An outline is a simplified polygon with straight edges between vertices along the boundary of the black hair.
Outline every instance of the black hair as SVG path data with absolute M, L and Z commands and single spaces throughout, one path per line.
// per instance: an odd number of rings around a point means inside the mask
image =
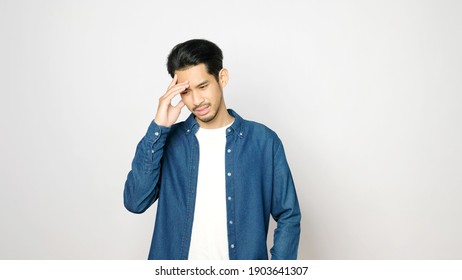
M 204 39 L 192 39 L 175 46 L 170 53 L 167 60 L 167 70 L 173 79 L 176 70 L 181 70 L 204 63 L 208 73 L 214 76 L 218 82 L 219 71 L 223 68 L 222 63 L 223 57 L 222 50 L 215 44 Z

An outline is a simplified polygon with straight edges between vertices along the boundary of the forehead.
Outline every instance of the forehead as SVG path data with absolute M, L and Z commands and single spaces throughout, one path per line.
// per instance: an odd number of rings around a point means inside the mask
M 194 66 L 184 69 L 175 71 L 178 77 L 178 83 L 180 83 L 187 80 L 190 82 L 190 85 L 197 84 L 195 83 L 200 83 L 206 80 L 212 80 L 210 79 L 214 77 L 208 73 L 205 64 L 201 64 Z

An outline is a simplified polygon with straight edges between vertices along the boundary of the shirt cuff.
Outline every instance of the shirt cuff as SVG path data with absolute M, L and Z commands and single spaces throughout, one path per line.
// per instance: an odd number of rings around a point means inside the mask
M 146 133 L 145 137 L 151 144 L 155 143 L 161 139 L 165 140 L 170 130 L 170 127 L 160 126 L 156 124 L 154 120 L 150 122 L 150 124 Z

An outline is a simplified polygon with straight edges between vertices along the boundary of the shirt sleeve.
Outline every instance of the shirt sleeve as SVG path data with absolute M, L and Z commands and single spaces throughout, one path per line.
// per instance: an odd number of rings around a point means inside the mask
M 136 150 L 134 158 L 132 162 L 131 169 L 127 176 L 124 189 L 124 205 L 127 210 L 134 213 L 142 213 L 148 209 L 157 199 L 159 194 L 161 167 L 161 163 L 163 151 L 170 128 L 157 125 L 154 121 L 152 121 L 145 135 L 138 144 Z
M 271 215 L 277 223 L 277 227 L 274 232 L 274 244 L 270 251 L 272 260 L 293 260 L 297 259 L 297 255 L 300 236 L 300 226 L 301 214 L 293 180 L 286 158 L 282 144 L 279 139 L 276 149 L 274 161 L 273 196 L 271 210 Z

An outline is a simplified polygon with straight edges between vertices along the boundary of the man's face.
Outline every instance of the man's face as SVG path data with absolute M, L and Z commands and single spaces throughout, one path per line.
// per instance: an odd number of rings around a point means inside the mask
M 223 86 L 227 83 L 222 81 L 218 83 L 214 76 L 208 73 L 205 64 L 200 64 L 183 70 L 179 70 L 175 71 L 178 78 L 178 83 L 185 81 L 189 81 L 189 86 L 181 95 L 182 100 L 189 110 L 195 115 L 198 122 L 209 123 L 216 119 L 217 116 L 223 115 L 223 110 L 226 111 L 223 98 Z M 224 68 L 220 74 L 222 74 L 223 70 L 226 71 Z

